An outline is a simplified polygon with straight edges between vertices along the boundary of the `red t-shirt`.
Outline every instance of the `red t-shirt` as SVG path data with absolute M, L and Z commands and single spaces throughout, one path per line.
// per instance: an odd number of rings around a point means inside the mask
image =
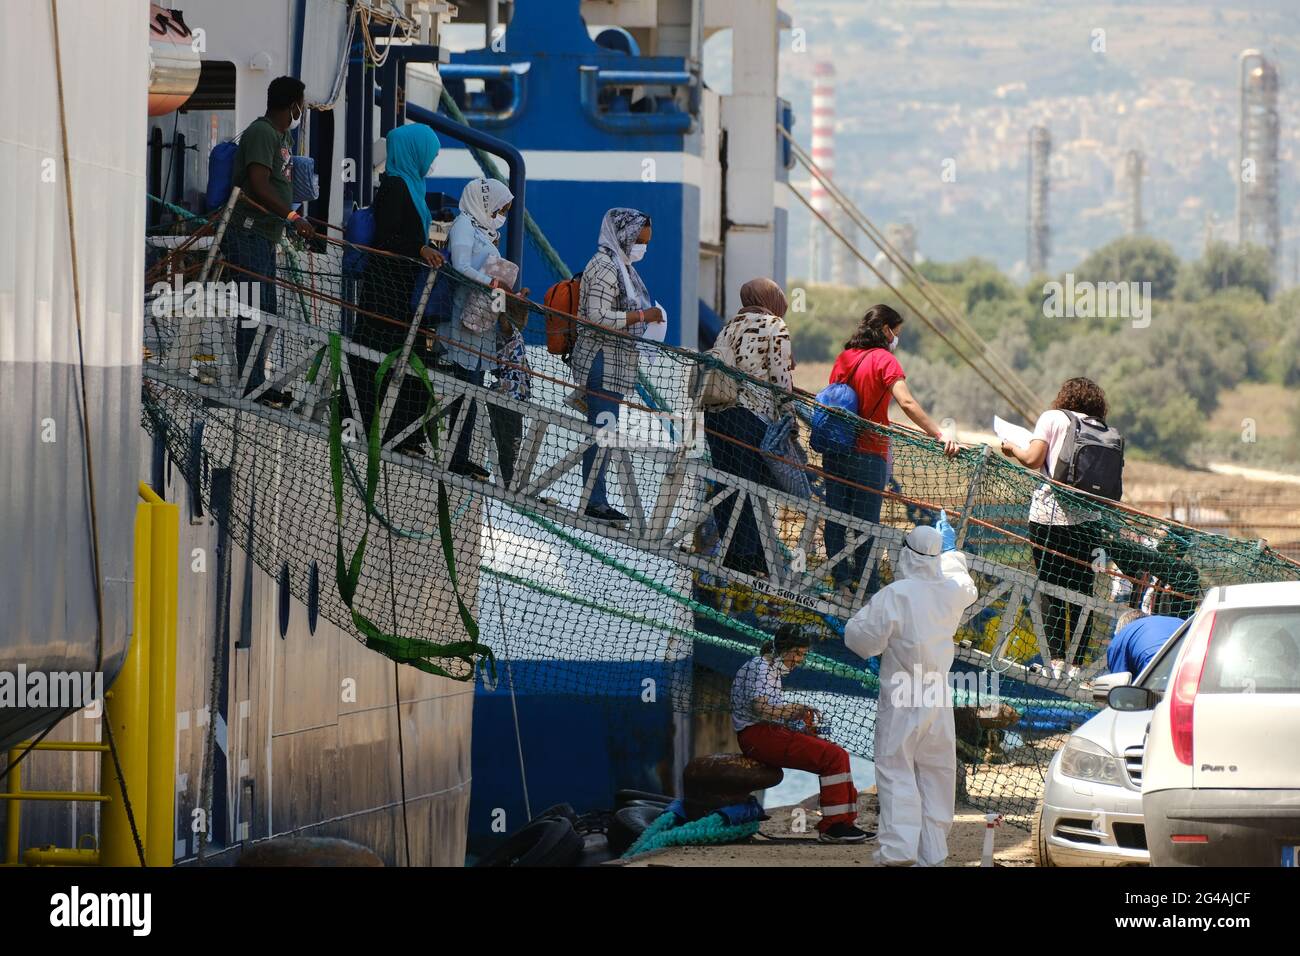
M 834 365 L 830 377 L 830 383 L 846 382 L 854 388 L 858 398 L 858 416 L 885 426 L 889 424 L 888 412 L 891 390 L 896 382 L 905 378 L 901 365 L 887 348 L 847 349 L 841 352 Z M 888 439 L 884 436 L 865 429 L 858 439 L 857 449 L 862 452 L 886 456 L 888 452 Z

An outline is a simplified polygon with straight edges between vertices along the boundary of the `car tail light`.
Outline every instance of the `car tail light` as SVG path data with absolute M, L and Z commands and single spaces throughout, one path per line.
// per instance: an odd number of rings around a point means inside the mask
M 1198 620 L 1189 636 L 1187 650 L 1174 682 L 1170 708 L 1171 736 L 1174 751 L 1177 758 L 1183 764 L 1191 766 L 1193 761 L 1193 743 L 1194 705 L 1208 652 L 1209 642 L 1214 628 L 1215 612 L 1210 610 Z
M 1170 839 L 1172 843 L 1179 844 L 1208 844 L 1209 840 L 1208 835 L 1202 834 L 1173 834 Z

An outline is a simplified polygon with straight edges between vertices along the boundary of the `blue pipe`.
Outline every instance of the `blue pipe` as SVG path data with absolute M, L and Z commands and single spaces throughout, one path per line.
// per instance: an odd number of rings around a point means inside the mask
M 526 105 L 527 86 L 523 74 L 510 65 L 499 66 L 490 64 L 452 63 L 441 65 L 438 70 L 443 79 L 496 79 L 509 81 L 513 98 L 505 108 L 493 111 L 463 109 L 464 116 L 474 127 L 498 128 L 509 124 L 521 115 Z
M 501 158 L 506 162 L 509 170 L 508 183 L 514 198 L 506 225 L 506 257 L 521 267 L 516 289 L 522 286 L 526 168 L 522 153 L 504 140 L 463 125 L 418 105 L 407 102 L 404 109 L 405 118 L 422 123 L 460 142 L 480 148 Z M 441 69 L 446 67 L 438 61 L 438 47 L 429 45 L 391 46 L 383 72 L 385 86 L 373 85 L 373 95 L 365 99 L 373 110 L 373 104 L 379 103 L 381 111 L 380 135 L 385 135 L 403 120 L 397 108 L 397 91 L 405 74 L 405 65 L 411 62 L 430 63 Z M 362 173 L 367 176 L 374 163 L 368 161 Z M 362 194 L 368 198 L 370 194 L 368 177 Z M 368 119 L 363 129 L 371 129 Z M 351 109 L 348 120 L 351 126 Z
M 614 85 L 623 86 L 646 85 L 694 86 L 695 76 L 687 71 L 601 70 L 597 65 L 580 65 L 580 101 L 585 114 L 593 125 L 609 132 L 628 134 L 686 134 L 692 129 L 693 118 L 688 112 L 611 114 L 600 109 L 599 96 L 600 87 Z
M 514 197 L 507 219 L 506 258 L 520 266 L 519 284 L 522 280 L 526 171 L 523 154 L 512 145 L 494 136 L 457 123 L 449 118 L 408 102 L 406 106 L 406 114 L 409 119 L 426 124 L 435 130 L 470 146 L 475 146 L 504 160 L 509 170 L 508 185 Z

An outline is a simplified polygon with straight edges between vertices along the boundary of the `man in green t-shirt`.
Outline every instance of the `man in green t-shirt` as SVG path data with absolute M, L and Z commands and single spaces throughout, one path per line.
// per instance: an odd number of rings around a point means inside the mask
M 292 209 L 292 167 L 293 145 L 288 132 L 297 129 L 305 113 L 305 85 L 295 77 L 283 76 L 272 81 L 267 90 L 267 113 L 253 121 L 242 133 L 234 162 L 233 185 L 241 190 L 221 245 L 228 267 L 228 279 L 238 282 L 257 282 L 259 286 L 259 308 L 262 313 L 278 314 L 277 277 L 275 248 L 288 222 L 301 239 L 314 238 L 314 229 L 306 219 Z M 256 337 L 257 325 L 239 319 L 236 332 L 237 374 L 243 376 Z M 248 391 L 263 385 L 265 360 L 272 336 L 265 335 L 248 375 Z M 269 404 L 286 404 L 289 396 L 272 389 L 260 397 Z

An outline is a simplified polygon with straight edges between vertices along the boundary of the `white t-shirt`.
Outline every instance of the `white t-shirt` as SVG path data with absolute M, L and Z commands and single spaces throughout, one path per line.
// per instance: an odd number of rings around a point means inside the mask
M 766 720 L 752 711 L 752 702 L 757 698 L 772 706 L 779 707 L 784 705 L 782 682 L 778 669 L 766 657 L 758 656 L 751 659 L 739 669 L 732 685 L 730 697 L 733 727 L 736 732 Z
M 1045 483 L 1034 492 L 1029 513 L 1029 522 L 1056 525 L 1070 525 L 1090 520 L 1093 514 L 1072 504 L 1067 505 L 1058 500 L 1050 485 Z M 1051 477 L 1059 460 L 1066 436 L 1073 428 L 1072 420 L 1066 412 L 1058 409 L 1051 409 L 1041 414 L 1034 427 L 1032 439 L 1047 442 L 1047 454 L 1041 471 L 1044 476 Z

